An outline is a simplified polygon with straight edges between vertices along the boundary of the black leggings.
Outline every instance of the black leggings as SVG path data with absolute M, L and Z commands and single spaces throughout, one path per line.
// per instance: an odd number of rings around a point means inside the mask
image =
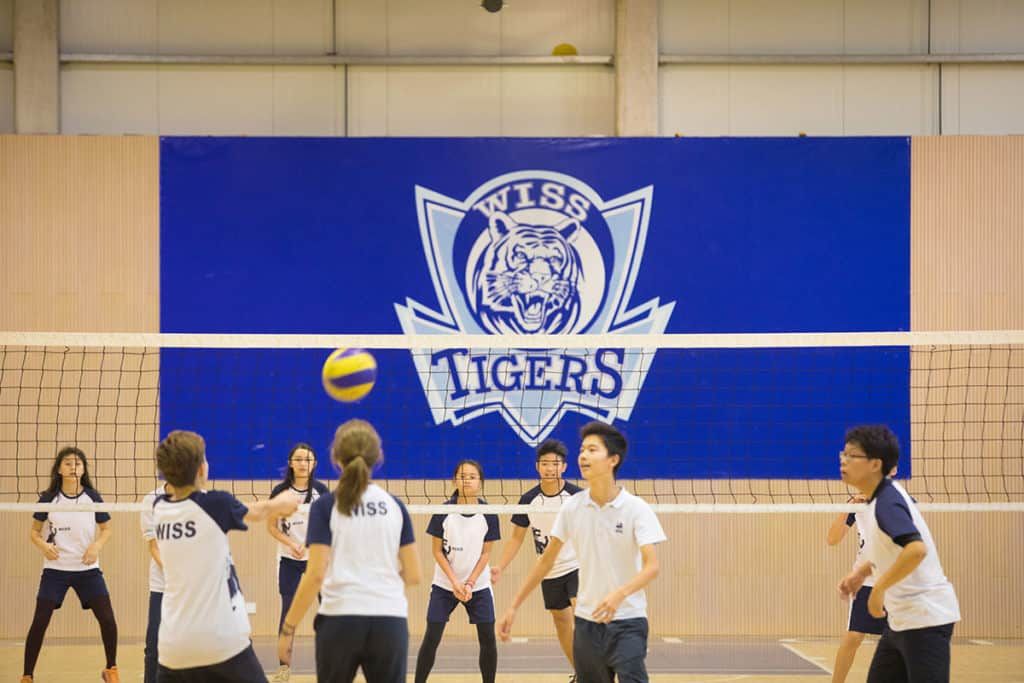
M 446 626 L 446 622 L 436 623 L 428 623 L 417 657 L 415 675 L 415 683 L 425 683 L 434 665 L 436 652 Z M 497 652 L 494 622 L 476 624 L 479 646 L 479 666 L 482 677 L 483 683 L 494 683 L 496 674 L 497 660 Z
M 32 676 L 49 622 L 57 605 L 51 600 L 37 599 L 35 613 L 26 639 L 23 676 Z M 117 640 L 117 626 L 109 596 L 105 595 L 91 598 L 90 607 L 99 624 L 106 658 L 106 668 L 113 668 L 116 664 Z

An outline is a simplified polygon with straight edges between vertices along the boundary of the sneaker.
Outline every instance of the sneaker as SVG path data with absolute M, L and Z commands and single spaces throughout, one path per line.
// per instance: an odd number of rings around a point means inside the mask
M 118 668 L 115 666 L 108 669 L 104 669 L 101 675 L 102 680 L 106 683 L 120 683 Z
M 577 675 L 574 673 L 570 675 L 570 677 L 568 683 L 577 683 Z
M 277 672 L 273 676 L 270 683 L 288 683 L 290 676 L 290 667 L 287 665 L 281 665 Z

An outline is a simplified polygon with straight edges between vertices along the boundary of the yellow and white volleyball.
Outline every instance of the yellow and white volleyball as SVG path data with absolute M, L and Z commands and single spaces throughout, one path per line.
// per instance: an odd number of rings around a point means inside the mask
M 377 375 L 377 365 L 373 356 L 367 350 L 352 348 L 342 348 L 334 351 L 325 361 L 322 370 L 322 383 L 327 394 L 336 400 L 347 403 L 357 401 L 366 396 L 373 388 Z

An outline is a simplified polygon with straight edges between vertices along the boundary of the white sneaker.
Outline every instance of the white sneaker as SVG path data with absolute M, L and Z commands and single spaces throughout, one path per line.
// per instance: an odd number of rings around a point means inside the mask
M 277 672 L 273 676 L 270 683 L 288 683 L 290 676 L 290 667 L 287 665 L 281 665 Z

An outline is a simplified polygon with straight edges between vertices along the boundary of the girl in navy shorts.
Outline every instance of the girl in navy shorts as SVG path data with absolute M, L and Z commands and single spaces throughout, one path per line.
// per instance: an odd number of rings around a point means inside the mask
M 426 681 L 433 666 L 436 652 L 450 615 L 460 603 L 465 607 L 471 624 L 476 625 L 480 648 L 479 665 L 484 683 L 494 683 L 497 661 L 494 602 L 490 581 L 489 556 L 493 542 L 500 538 L 499 523 L 496 515 L 470 514 L 433 515 L 426 531 L 432 538 L 435 569 L 427 613 L 427 628 L 417 657 L 415 683 L 422 683 Z M 448 504 L 469 504 L 486 503 L 478 496 L 482 491 L 484 475 L 481 465 L 474 460 L 462 460 L 456 467 L 453 478 L 456 490 Z
M 74 590 L 83 608 L 92 610 L 99 624 L 107 663 L 100 676 L 108 683 L 120 683 L 116 665 L 117 627 L 107 587 L 98 563 L 99 552 L 111 536 L 110 515 L 104 512 L 75 512 L 76 505 L 102 502 L 102 498 L 93 487 L 89 474 L 85 454 L 77 447 L 65 447 L 58 452 L 51 471 L 50 484 L 40 495 L 39 502 L 57 504 L 68 510 L 34 513 L 30 540 L 44 556 L 44 566 L 38 592 L 34 617 L 26 638 L 22 683 L 31 683 L 44 636 L 53 612 L 61 607 L 68 589 Z

